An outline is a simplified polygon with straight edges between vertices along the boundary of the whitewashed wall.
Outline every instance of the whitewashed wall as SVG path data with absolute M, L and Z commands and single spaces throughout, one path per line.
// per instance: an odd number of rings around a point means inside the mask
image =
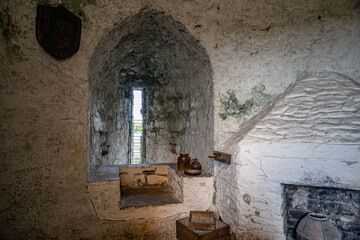
M 231 223 L 232 229 L 240 239 L 285 239 L 283 227 L 283 208 L 282 183 L 346 188 L 360 190 L 360 85 L 349 78 L 335 73 L 325 73 L 320 75 L 305 78 L 297 81 L 292 85 L 265 111 L 253 122 L 251 128 L 246 127 L 229 141 L 230 148 L 224 147 L 224 149 L 233 153 L 233 162 L 230 166 L 218 164 L 216 169 L 217 193 L 217 205 L 220 216 L 227 222 Z

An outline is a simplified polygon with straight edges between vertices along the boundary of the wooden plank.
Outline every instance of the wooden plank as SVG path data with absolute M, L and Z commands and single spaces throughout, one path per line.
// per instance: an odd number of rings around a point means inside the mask
M 229 165 L 231 164 L 231 154 L 229 154 L 217 151 L 214 151 L 213 154 L 213 156 L 209 156 L 209 158 L 214 158 L 214 160 L 218 161 L 223 162 Z

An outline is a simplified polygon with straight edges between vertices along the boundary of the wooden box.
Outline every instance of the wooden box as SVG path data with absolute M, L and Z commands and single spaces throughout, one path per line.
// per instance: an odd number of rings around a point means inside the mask
M 216 226 L 216 220 L 214 214 L 214 212 L 210 211 L 190 211 L 190 215 L 188 224 L 188 228 L 194 230 L 214 230 Z
M 231 240 L 230 226 L 222 222 L 223 221 L 216 220 L 216 228 L 213 230 L 193 230 L 188 228 L 189 218 L 184 218 L 176 221 L 176 235 L 178 240 Z

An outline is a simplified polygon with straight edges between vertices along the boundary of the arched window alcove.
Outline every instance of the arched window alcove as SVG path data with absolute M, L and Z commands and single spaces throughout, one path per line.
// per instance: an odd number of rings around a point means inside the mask
M 181 23 L 177 22 L 171 17 L 155 11 L 143 10 L 137 14 L 124 20 L 112 30 L 108 34 L 97 47 L 90 62 L 89 97 L 89 134 L 88 157 L 88 172 L 92 171 L 99 165 L 118 165 L 131 163 L 132 134 L 133 100 L 133 90 L 142 89 L 142 108 L 143 124 L 136 130 L 142 132 L 142 146 L 140 163 L 175 163 L 180 152 L 188 152 L 192 158 L 198 158 L 206 171 L 210 166 L 206 156 L 213 151 L 213 94 L 212 69 L 207 53 Z

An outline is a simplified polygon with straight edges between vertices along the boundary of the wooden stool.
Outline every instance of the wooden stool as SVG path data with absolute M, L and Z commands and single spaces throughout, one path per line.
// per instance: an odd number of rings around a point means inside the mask
M 188 228 L 188 226 L 189 218 L 184 218 L 182 219 L 176 220 L 176 234 L 178 239 L 181 240 L 231 240 L 230 226 L 222 222 L 223 221 L 216 220 L 216 229 L 211 231 L 199 230 L 192 230 Z

